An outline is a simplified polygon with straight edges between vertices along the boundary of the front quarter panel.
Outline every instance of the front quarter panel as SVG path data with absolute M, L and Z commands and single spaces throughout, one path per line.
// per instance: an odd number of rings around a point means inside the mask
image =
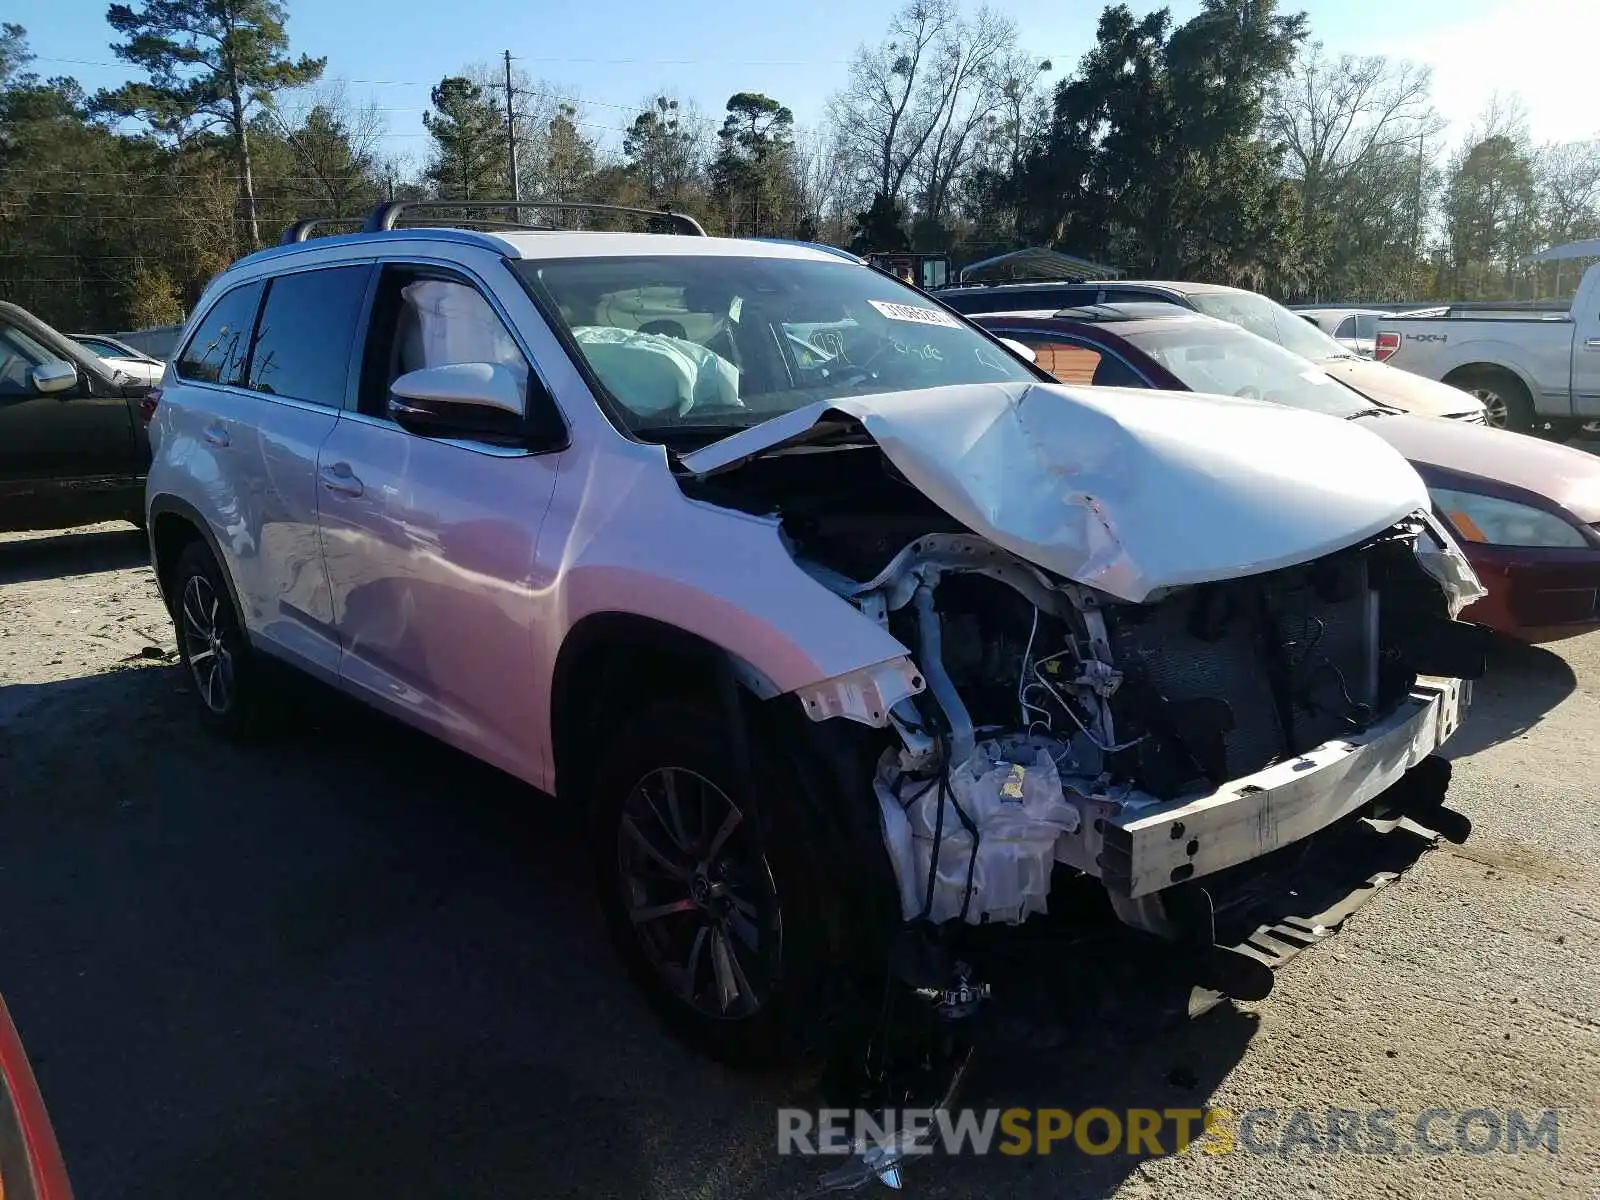
M 535 619 L 541 664 L 556 662 L 565 633 L 591 614 L 627 613 L 680 629 L 724 650 L 762 679 L 766 693 L 787 693 L 910 653 L 888 632 L 802 571 L 784 549 L 776 520 L 731 511 L 686 497 L 673 479 L 662 447 L 628 442 L 616 434 L 611 444 L 575 449 L 559 477 L 539 545 L 540 571 L 554 582 L 534 600 L 545 609 Z M 539 707 L 544 718 L 550 713 L 551 676 L 545 673 Z

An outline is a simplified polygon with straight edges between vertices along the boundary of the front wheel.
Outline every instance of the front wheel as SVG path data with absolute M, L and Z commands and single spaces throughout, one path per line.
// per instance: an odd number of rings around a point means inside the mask
M 745 781 L 721 716 L 711 707 L 678 704 L 650 707 L 624 723 L 596 771 L 590 838 L 600 899 L 618 953 L 647 1000 L 676 1034 L 710 1057 L 739 1066 L 764 1066 L 793 1059 L 803 1052 L 803 1027 L 826 970 L 830 895 L 793 777 L 763 767 L 779 756 L 754 752 L 753 781 Z

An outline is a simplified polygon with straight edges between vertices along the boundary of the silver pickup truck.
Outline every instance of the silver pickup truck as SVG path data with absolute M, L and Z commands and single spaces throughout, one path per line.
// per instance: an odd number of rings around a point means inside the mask
M 1489 424 L 1566 440 L 1588 422 L 1600 420 L 1600 265 L 1587 269 L 1567 314 L 1479 317 L 1451 311 L 1442 316 L 1399 316 L 1380 319 L 1374 345 L 1377 360 L 1468 391 L 1483 401 Z

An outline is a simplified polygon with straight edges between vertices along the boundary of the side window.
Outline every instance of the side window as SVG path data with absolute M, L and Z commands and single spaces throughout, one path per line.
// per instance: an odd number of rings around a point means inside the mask
M 177 374 L 189 381 L 241 385 L 248 354 L 249 340 L 262 290 L 260 281 L 238 286 L 225 294 L 213 305 L 177 359 Z
M 1355 337 L 1362 339 L 1371 339 L 1376 337 L 1378 318 L 1376 314 L 1362 314 L 1355 317 L 1356 327 Z
M 1356 318 L 1352 316 L 1343 319 L 1337 326 L 1333 336 L 1337 338 L 1354 338 L 1356 334 Z
M 419 369 L 462 363 L 487 362 L 505 365 L 515 374 L 525 398 L 531 368 L 511 334 L 485 296 L 470 282 L 421 269 L 390 265 L 383 268 L 363 358 L 359 411 L 370 416 L 386 416 L 390 385 L 402 375 Z
M 1096 369 L 1092 381 L 1093 386 L 1140 388 L 1149 388 L 1149 382 L 1121 359 L 1111 354 L 1104 354 Z
M 1030 346 L 1036 353 L 1036 365 L 1063 383 L 1072 385 L 1145 388 L 1149 383 L 1116 356 L 1084 343 L 1066 339 L 1045 337 L 1038 334 L 1009 333 L 1005 335 Z
M 1036 352 L 1036 365 L 1064 384 L 1090 385 L 1102 358 L 1099 351 L 1074 343 L 1020 338 Z
M 335 407 L 343 405 L 349 365 L 371 268 L 365 264 L 308 271 L 276 277 L 270 283 L 257 327 L 246 386 L 257 391 Z
M 31 380 L 31 370 L 58 358 L 18 329 L 0 326 L 0 396 L 36 396 Z

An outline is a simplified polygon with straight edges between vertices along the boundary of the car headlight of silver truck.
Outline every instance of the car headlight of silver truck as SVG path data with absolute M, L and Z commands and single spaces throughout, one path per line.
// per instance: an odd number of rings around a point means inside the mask
M 1556 514 L 1524 504 L 1495 497 L 1452 489 L 1430 488 L 1430 497 L 1460 539 L 1487 545 L 1533 548 L 1582 548 L 1589 544 L 1581 531 Z

